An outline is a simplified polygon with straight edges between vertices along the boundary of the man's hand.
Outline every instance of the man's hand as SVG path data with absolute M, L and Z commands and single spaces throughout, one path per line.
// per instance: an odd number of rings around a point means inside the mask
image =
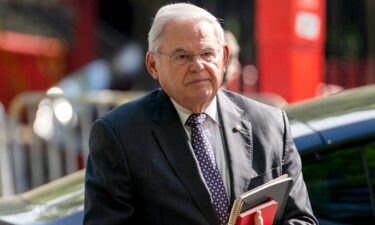
M 261 211 L 257 211 L 255 214 L 254 219 L 254 225 L 263 225 L 263 219 L 261 215 Z

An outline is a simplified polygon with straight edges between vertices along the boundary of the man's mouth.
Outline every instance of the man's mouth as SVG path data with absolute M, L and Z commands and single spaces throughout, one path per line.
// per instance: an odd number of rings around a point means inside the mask
M 190 81 L 186 84 L 190 85 L 193 84 L 198 84 L 206 82 L 209 82 L 211 80 L 207 78 L 205 79 L 199 79 Z

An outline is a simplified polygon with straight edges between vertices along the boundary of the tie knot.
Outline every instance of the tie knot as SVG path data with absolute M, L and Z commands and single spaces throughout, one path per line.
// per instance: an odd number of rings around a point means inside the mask
M 201 124 L 203 124 L 206 118 L 206 114 L 202 113 L 203 114 L 191 114 L 188 119 L 187 118 L 186 124 L 190 126 L 195 126 Z

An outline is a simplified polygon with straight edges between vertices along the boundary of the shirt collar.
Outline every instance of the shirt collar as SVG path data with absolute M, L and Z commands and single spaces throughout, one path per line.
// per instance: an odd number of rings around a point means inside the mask
M 215 123 L 219 124 L 217 108 L 217 103 L 216 105 L 217 100 L 216 95 L 214 98 L 207 108 L 204 113 L 206 113 Z M 185 108 L 180 105 L 171 98 L 170 98 L 177 112 L 182 123 L 183 124 L 185 124 L 188 118 L 192 113 L 192 112 Z

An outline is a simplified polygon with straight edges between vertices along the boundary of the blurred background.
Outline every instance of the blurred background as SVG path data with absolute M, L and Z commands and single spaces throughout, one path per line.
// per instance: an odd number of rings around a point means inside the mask
M 157 8 L 169 2 L 161 0 L 156 1 L 134 0 L 121 1 L 107 0 L 0 0 L 0 99 L 7 109 L 14 96 L 26 90 L 47 90 L 58 83 L 71 94 L 87 89 L 137 90 L 149 90 L 157 87 L 157 83 L 148 76 L 143 61 L 147 46 L 147 33 Z M 234 35 L 240 47 L 238 61 L 242 67 L 238 70 L 236 79 L 229 79 L 228 89 L 246 93 L 266 93 L 277 94 L 288 102 L 293 102 L 333 92 L 338 90 L 373 83 L 375 79 L 374 61 L 375 47 L 375 3 L 371 0 L 290 0 L 278 2 L 255 0 L 196 0 L 190 2 L 205 8 L 223 20 L 223 27 Z
M 88 149 L 88 133 L 92 120 L 110 108 L 150 90 L 157 88 L 158 84 L 147 73 L 144 63 L 144 56 L 147 50 L 147 34 L 157 9 L 170 1 L 124 0 L 0 0 L 0 101 L 2 105 L 0 112 L 0 167 L 1 195 L 19 193 L 84 167 Z M 232 54 L 224 88 L 237 92 L 275 106 L 283 107 L 291 103 L 329 95 L 346 89 L 375 83 L 375 0 L 285 0 L 281 1 L 263 0 L 190 0 L 190 2 L 207 9 L 221 19 Z

